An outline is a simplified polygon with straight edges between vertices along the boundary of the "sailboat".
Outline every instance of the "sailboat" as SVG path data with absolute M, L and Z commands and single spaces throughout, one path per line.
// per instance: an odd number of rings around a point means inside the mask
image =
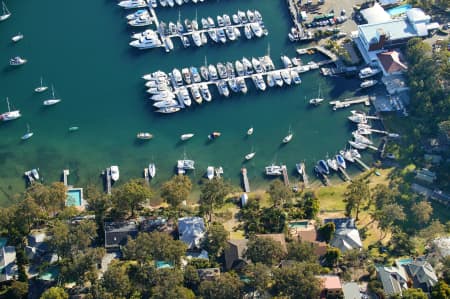
M 55 98 L 54 89 L 53 84 L 52 86 L 52 98 L 49 99 L 44 101 L 43 104 L 45 106 L 55 105 L 56 104 L 60 102 L 62 100 L 60 99 Z
M 24 35 L 19 32 L 19 33 L 11 38 L 12 41 L 16 43 L 17 42 L 23 39 L 24 37 Z
M 7 19 L 11 16 L 11 14 L 3 1 L 2 2 L 2 6 L 3 12 L 1 16 L 0 14 L 0 21 L 3 21 Z
M 7 121 L 13 120 L 18 118 L 21 117 L 20 111 L 19 110 L 15 110 L 11 111 L 10 109 L 10 105 L 8 97 L 7 96 L 6 100 L 8 108 L 8 112 L 7 112 L 0 114 L 0 120 L 4 122 Z
M 288 135 L 284 137 L 282 141 L 283 143 L 287 143 L 291 141 L 293 136 L 293 133 L 291 132 L 291 128 L 289 128 Z
M 252 135 L 254 131 L 254 129 L 255 128 L 251 127 L 247 130 L 247 135 Z
M 310 98 L 309 103 L 313 105 L 318 105 L 324 101 L 324 99 L 320 97 L 320 84 L 319 86 L 318 93 L 318 97 L 316 98 L 311 99 Z
M 43 85 L 43 79 L 41 76 L 40 81 L 40 86 L 39 86 L 34 89 L 36 93 L 37 92 L 39 93 L 43 92 L 48 89 L 48 87 Z
M 251 152 L 246 155 L 245 154 L 245 159 L 248 160 L 250 160 L 255 156 L 256 152 L 255 153 L 253 148 L 252 146 Z
M 34 133 L 30 131 L 30 128 L 28 123 L 27 125 L 27 133 L 22 136 L 21 138 L 22 140 L 26 140 L 30 138 L 34 135 Z

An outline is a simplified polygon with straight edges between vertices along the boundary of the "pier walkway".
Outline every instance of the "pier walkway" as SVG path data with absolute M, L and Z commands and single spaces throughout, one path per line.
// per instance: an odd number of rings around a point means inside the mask
M 250 192 L 250 187 L 248 178 L 247 174 L 247 170 L 246 168 L 242 168 L 241 171 L 243 182 L 244 191 L 246 192 Z
M 68 177 L 70 174 L 70 173 L 69 169 L 64 169 L 63 172 L 63 182 L 64 186 L 68 187 L 66 186 L 68 186 Z
M 106 190 L 107 194 L 111 194 L 112 181 L 111 176 L 111 169 L 109 168 L 107 168 L 105 173 L 106 185 Z
M 150 183 L 149 172 L 148 168 L 144 168 L 144 179 L 147 185 L 151 184 Z
M 340 167 L 339 166 L 339 170 L 342 174 L 346 182 L 347 181 L 351 181 L 351 179 L 349 175 L 347 173 L 344 168 Z
M 362 167 L 366 170 L 370 170 L 370 167 L 366 165 L 363 161 L 358 158 L 355 157 L 354 160 Z
M 330 101 L 329 104 L 332 105 L 333 105 L 333 110 L 337 110 L 337 109 L 349 107 L 350 105 L 363 103 L 367 106 L 371 105 L 370 104 L 370 100 L 368 95 L 364 96 L 349 98 L 342 100 Z M 369 116 L 366 117 L 369 118 Z
M 283 178 L 283 179 L 285 186 L 289 187 L 290 184 L 288 176 L 287 169 L 286 165 L 282 165 L 281 167 Z
M 309 186 L 309 179 L 307 174 L 306 171 L 305 163 L 303 162 L 299 163 L 301 164 L 302 173 L 302 177 L 304 184 L 305 188 L 308 188 Z

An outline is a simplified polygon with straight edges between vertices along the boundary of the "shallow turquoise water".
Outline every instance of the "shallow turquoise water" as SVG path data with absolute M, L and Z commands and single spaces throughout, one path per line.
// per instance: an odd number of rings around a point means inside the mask
M 100 171 L 113 164 L 120 165 L 121 181 L 142 175 L 142 170 L 152 160 L 156 162 L 158 172 L 153 184 L 161 183 L 174 173 L 176 160 L 183 157 L 183 153 L 196 161 L 196 171 L 189 175 L 197 182 L 204 174 L 208 165 L 223 166 L 226 178 L 237 184 L 244 157 L 252 148 L 257 152 L 255 158 L 246 164 L 252 188 L 260 186 L 265 182 L 263 168 L 272 162 L 284 162 L 293 173 L 296 161 L 305 160 L 310 171 L 315 161 L 344 147 L 351 133 L 346 111 L 332 111 L 326 104 L 314 109 L 309 108 L 305 100 L 316 96 L 319 84 L 325 98 L 329 100 L 351 96 L 358 86 L 359 81 L 340 78 L 324 78 L 316 71 L 304 73 L 300 86 L 267 89 L 264 93 L 256 91 L 252 83 L 248 80 L 249 91 L 247 95 L 233 95 L 227 99 L 215 96 L 213 101 L 173 115 L 163 116 L 155 114 L 146 96 L 141 75 L 160 69 L 169 72 L 171 68 L 203 64 L 206 55 L 209 64 L 265 54 L 270 43 L 271 58 L 281 67 L 280 55 L 295 56 L 295 46 L 288 41 L 287 36 L 291 24 L 285 2 L 272 0 L 224 1 L 206 0 L 203 4 L 183 6 L 179 9 L 158 9 L 158 16 L 165 21 L 176 21 L 179 10 L 182 18 L 213 16 L 225 13 L 232 14 L 238 10 L 259 9 L 270 35 L 261 39 L 248 41 L 243 38 L 236 42 L 223 45 L 210 44 L 201 48 L 181 49 L 180 41 L 175 42 L 176 50 L 168 54 L 161 49 L 139 51 L 128 47 L 129 36 L 133 31 L 126 24 L 124 18 L 127 12 L 116 6 L 116 1 L 46 1 L 31 0 L 6 3 L 13 14 L 10 19 L 0 24 L 0 112 L 6 111 L 5 97 L 9 96 L 13 106 L 21 110 L 23 118 L 0 125 L 0 203 L 7 204 L 11 196 L 25 187 L 22 175 L 25 170 L 38 167 L 47 182 L 60 179 L 61 169 L 70 168 L 69 184 L 81 187 L 87 183 L 101 184 Z M 54 84 L 56 93 L 63 101 L 56 106 L 44 108 L 41 101 L 50 95 L 34 94 L 33 89 L 38 85 L 41 74 L 47 84 Z M 8 59 L 19 54 L 29 60 L 25 66 L 13 69 L 8 66 Z M 142 143 L 136 141 L 135 136 L 138 131 L 148 131 L 154 134 L 154 140 Z M 19 139 L 26 131 L 27 122 L 35 134 L 30 140 L 23 142 Z M 221 131 L 223 136 L 213 142 L 207 142 L 207 135 L 212 131 Z M 291 127 L 295 138 L 283 147 L 281 141 Z M 179 135 L 192 131 L 196 136 L 187 142 L 179 143 Z M 26 37 L 16 45 L 11 42 L 10 38 L 20 30 Z M 251 125 L 255 128 L 254 136 L 247 137 L 245 133 Z M 78 125 L 80 131 L 69 133 L 68 127 Z

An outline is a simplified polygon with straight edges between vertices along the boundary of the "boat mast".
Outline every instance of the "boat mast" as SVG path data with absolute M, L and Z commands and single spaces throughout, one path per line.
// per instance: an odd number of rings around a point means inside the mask
M 53 84 L 52 86 L 52 98 L 55 99 L 54 90 Z
M 10 106 L 9 99 L 10 98 L 6 97 L 6 100 L 8 108 L 8 112 L 10 112 Z

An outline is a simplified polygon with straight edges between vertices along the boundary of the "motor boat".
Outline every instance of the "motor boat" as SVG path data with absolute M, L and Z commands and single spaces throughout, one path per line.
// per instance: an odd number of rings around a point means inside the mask
M 210 28 L 215 28 L 216 26 L 213 19 L 214 18 L 208 17 L 207 20 Z
M 195 67 L 190 67 L 190 72 L 192 76 L 192 80 L 196 83 L 197 83 L 201 82 L 201 78 L 197 68 Z
M 233 23 L 237 25 L 238 24 L 240 24 L 240 22 L 239 18 L 237 14 L 233 14 L 232 17 L 232 19 Z
M 222 19 L 223 17 L 224 25 L 229 26 L 233 25 L 232 24 L 231 21 L 231 17 L 230 19 L 229 15 L 225 14 L 223 14 Z
M 156 167 L 154 163 L 150 163 L 148 167 L 148 173 L 151 178 L 154 178 L 156 174 Z
M 244 27 L 244 33 L 247 39 L 252 39 L 253 35 L 250 25 L 246 24 Z
M 203 83 L 201 84 L 200 85 L 200 92 L 202 96 L 205 101 L 210 102 L 212 99 L 212 97 L 208 87 L 207 84 Z
M 238 86 L 236 78 L 233 78 L 228 80 L 228 84 L 230 88 L 233 92 L 239 92 L 240 90 L 239 86 Z
M 350 116 L 349 115 L 348 119 L 353 122 L 355 123 L 362 124 L 367 124 L 367 119 L 365 115 L 358 114 L 354 114 Z
M 211 63 L 208 67 L 209 75 L 211 80 L 217 80 L 219 79 L 216 67 L 212 64 Z
M 129 21 L 128 22 L 129 25 L 134 27 L 138 27 L 147 26 L 151 24 L 152 22 L 152 20 L 150 16 L 148 15 L 143 15 Z
M 255 20 L 261 22 L 262 20 L 262 16 L 258 10 L 254 10 L 253 12 L 255 17 Z
M 217 34 L 218 38 L 221 43 L 226 43 L 227 40 L 225 32 L 223 28 L 218 28 L 217 30 Z
M 208 137 L 209 140 L 213 140 L 221 136 L 221 133 L 219 132 L 213 132 L 209 134 Z
M 111 178 L 113 181 L 117 181 L 119 178 L 119 167 L 115 165 L 114 165 L 110 167 L 110 172 Z
M 226 97 L 228 97 L 230 93 L 225 80 L 221 80 L 216 83 L 220 94 Z
M 202 27 L 204 30 L 209 29 L 209 24 L 206 18 L 202 18 L 201 21 Z
M 18 33 L 18 34 L 12 37 L 11 40 L 16 43 L 23 39 L 24 37 L 24 35 L 20 33 Z
M 251 10 L 247 10 L 246 14 L 249 21 L 250 22 L 254 22 L 256 21 L 254 13 Z
M 244 24 L 248 23 L 248 20 L 246 15 L 245 12 L 241 11 L 238 10 L 237 14 L 241 24 L 242 23 Z
M 299 175 L 303 176 L 305 172 L 305 168 L 304 170 L 305 167 L 303 162 L 299 163 L 296 163 L 296 169 Z
M 271 176 L 277 176 L 282 175 L 282 167 L 277 165 L 271 164 L 273 165 L 267 166 L 265 167 L 265 171 L 266 175 Z
M 217 21 L 218 27 L 223 27 L 225 24 L 222 16 L 218 15 L 217 17 Z
M 176 100 L 170 99 L 166 100 L 164 100 L 155 102 L 153 105 L 154 107 L 159 108 L 173 107 L 178 106 L 179 103 Z
M 337 162 L 338 166 L 344 169 L 346 169 L 346 163 L 344 158 L 341 154 L 337 154 L 335 158 Z
M 290 58 L 285 55 L 283 55 L 282 54 L 281 59 L 286 69 L 287 68 L 292 68 L 293 66 L 293 64 Z
M 11 58 L 9 62 L 10 65 L 13 66 L 19 66 L 24 64 L 28 61 L 26 59 L 19 57 L 21 56 L 17 56 L 12 58 Z
M 205 32 L 200 32 L 200 36 L 201 38 L 202 44 L 207 44 L 208 40 L 207 36 Z
M 142 8 L 147 6 L 147 2 L 144 0 L 125 0 L 119 2 L 118 5 L 126 9 Z
M 354 141 L 349 141 L 349 144 L 356 149 L 365 149 L 369 146 L 367 144 L 361 143 Z
M 334 171 L 338 171 L 338 165 L 336 160 L 334 159 L 327 159 L 327 164 L 329 167 L 330 168 L 334 170 Z
M 252 127 L 247 130 L 247 135 L 252 135 L 254 132 L 254 128 Z
M 284 143 L 287 143 L 291 141 L 293 137 L 293 133 L 290 132 L 290 130 L 289 130 L 289 134 L 282 139 L 283 144 Z
M 183 80 L 181 72 L 176 68 L 175 67 L 172 71 L 172 78 L 176 86 L 182 86 L 183 84 Z
M 366 80 L 364 81 L 360 84 L 361 89 L 362 88 L 366 88 L 371 87 L 377 84 L 379 82 L 376 80 Z
M 374 76 L 381 72 L 381 69 L 377 68 L 366 67 L 366 68 L 361 69 L 359 73 L 359 78 L 362 79 Z
M 187 84 L 191 84 L 192 82 L 191 74 L 188 68 L 184 68 L 181 70 L 182 76 L 184 79 L 184 80 Z
M 251 62 L 245 57 L 242 58 L 242 62 L 245 72 L 245 74 L 250 75 L 254 73 L 253 67 Z
M 177 96 L 179 101 L 184 103 L 184 105 L 189 106 L 191 106 L 192 102 L 188 91 L 186 87 L 183 86 L 178 89 Z
M 254 57 L 253 56 L 251 62 L 253 67 L 257 74 L 258 73 L 262 73 L 264 71 L 261 65 L 261 62 L 257 59 Z
M 217 64 L 217 68 L 219 76 L 222 79 L 226 79 L 228 77 L 228 73 L 226 68 L 224 64 L 220 62 Z
M 162 108 L 156 111 L 156 112 L 166 114 L 174 113 L 179 111 L 182 109 L 178 107 L 165 107 L 167 108 Z
M 209 79 L 209 74 L 208 67 L 206 66 L 201 66 L 200 69 L 200 73 L 204 80 L 209 81 L 210 77 Z
M 330 174 L 329 168 L 326 162 L 324 161 L 326 160 L 320 160 L 317 165 L 320 173 L 322 174 L 326 174 L 326 175 Z
M 238 59 L 235 63 L 235 67 L 236 71 L 239 76 L 243 76 L 245 75 L 245 71 L 244 66 Z
M 292 80 L 294 83 L 295 84 L 300 84 L 302 82 L 300 77 L 297 71 L 292 69 L 291 69 L 290 73 Z
M 234 63 L 228 62 L 226 64 L 227 73 L 229 78 L 234 78 L 236 75 L 235 70 L 233 64 Z
M 156 33 L 157 32 L 151 31 L 147 31 L 147 34 L 143 35 L 139 39 L 131 41 L 129 44 L 131 46 L 140 49 L 147 49 L 159 47 L 163 46 L 162 42 Z
M 292 83 L 292 79 L 288 70 L 281 70 L 280 73 L 283 80 L 286 84 L 290 85 Z
M 275 85 L 275 81 L 272 74 L 268 73 L 270 74 L 267 74 L 267 84 L 270 86 L 268 87 L 273 87 Z
M 250 23 L 250 27 L 252 31 L 256 37 L 262 37 L 263 33 L 264 34 L 260 24 L 258 23 Z
M 261 74 L 256 74 L 251 76 L 257 88 L 263 91 L 266 89 L 266 84 Z
M 128 20 L 132 20 L 138 18 L 142 16 L 149 16 L 149 13 L 147 9 L 140 9 L 133 13 L 126 16 L 127 21 Z
M 209 166 L 207 167 L 206 176 L 208 180 L 212 180 L 214 177 L 214 168 L 213 166 Z
M 190 90 L 193 98 L 196 103 L 201 104 L 203 100 L 201 94 L 199 90 L 199 86 L 195 85 L 190 86 Z
M 196 32 L 193 32 L 191 36 L 192 36 L 193 41 L 196 46 L 199 47 L 203 45 L 202 40 L 202 39 L 199 32 L 195 31 Z
M 219 38 L 218 36 L 217 29 L 213 28 L 212 28 L 208 30 L 208 34 L 211 39 L 212 40 L 217 43 L 219 42 Z
M 276 85 L 280 87 L 282 87 L 284 83 L 281 75 L 279 71 L 274 71 L 272 75 Z
M 176 98 L 174 97 L 176 97 L 174 93 L 170 91 L 165 91 L 161 92 L 152 96 L 151 99 L 154 101 L 166 101 L 171 100 Z
M 151 133 L 145 132 L 138 132 L 136 138 L 137 136 L 137 139 L 145 140 L 149 140 L 153 138 L 153 135 Z
M 247 86 L 245 82 L 245 79 L 241 77 L 237 77 L 239 78 L 236 78 L 236 81 L 240 90 L 243 94 L 246 94 L 248 90 Z
M 185 141 L 192 138 L 194 135 L 193 133 L 189 133 L 181 135 L 180 139 L 183 141 Z

